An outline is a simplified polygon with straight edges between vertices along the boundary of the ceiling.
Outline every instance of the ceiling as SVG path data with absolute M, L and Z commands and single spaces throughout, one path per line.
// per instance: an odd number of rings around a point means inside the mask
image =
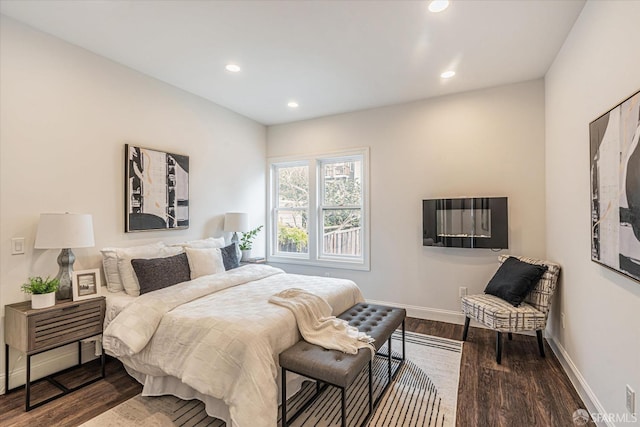
M 0 12 L 24 23 L 182 89 L 200 96 L 266 125 L 276 124 L 412 101 L 442 95 L 534 79 L 544 76 L 584 5 L 584 0 L 452 1 L 449 8 L 439 13 L 428 12 L 428 1 L 250 1 L 164 0 L 0 0 Z M 238 74 L 224 70 L 227 63 L 235 63 L 243 69 Z M 452 79 L 442 79 L 439 74 L 450 69 L 458 73 Z M 286 104 L 296 100 L 300 108 L 292 109 Z

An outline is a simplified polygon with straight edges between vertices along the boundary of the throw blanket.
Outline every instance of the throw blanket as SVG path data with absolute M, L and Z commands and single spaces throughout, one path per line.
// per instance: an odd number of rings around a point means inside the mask
M 372 360 L 375 355 L 376 351 L 373 345 L 374 339 L 356 328 L 349 325 L 347 321 L 332 316 L 332 307 L 322 298 L 312 293 L 292 287 L 270 297 L 269 302 L 288 308 L 294 314 L 301 334 L 306 341 L 327 349 L 338 350 L 350 354 L 357 354 L 360 348 L 369 348 L 372 353 Z
M 122 310 L 106 327 L 104 347 L 108 354 L 118 356 L 125 366 L 138 374 L 141 382 L 158 385 L 166 375 L 176 378 L 195 391 L 224 401 L 229 409 L 229 427 L 274 427 L 277 423 L 278 397 L 278 354 L 299 341 L 300 337 L 295 318 L 289 310 L 267 301 L 272 295 L 289 288 L 302 288 L 321 296 L 333 307 L 335 315 L 364 300 L 358 287 L 350 280 L 288 274 L 269 266 L 252 264 L 222 273 L 203 277 L 142 295 Z M 218 416 L 213 407 L 210 415 Z

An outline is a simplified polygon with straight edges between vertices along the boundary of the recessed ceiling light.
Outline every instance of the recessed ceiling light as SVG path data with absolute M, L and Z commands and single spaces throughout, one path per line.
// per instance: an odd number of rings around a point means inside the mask
M 441 78 L 447 79 L 452 77 L 456 75 L 455 71 L 449 70 L 451 71 L 447 71 L 440 74 Z
M 288 102 L 287 106 L 290 108 L 298 108 L 299 106 L 299 104 L 295 101 L 292 101 Z
M 235 64 L 227 64 L 225 67 L 226 70 L 230 72 L 235 73 L 240 72 L 241 70 L 240 66 L 239 66 Z
M 429 11 L 436 13 L 443 11 L 448 8 L 449 4 L 449 0 L 433 0 L 435 1 L 431 1 L 428 7 Z

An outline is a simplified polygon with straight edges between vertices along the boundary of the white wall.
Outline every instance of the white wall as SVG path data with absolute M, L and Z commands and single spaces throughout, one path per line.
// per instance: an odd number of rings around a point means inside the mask
M 470 293 L 480 293 L 497 268 L 497 253 L 484 249 L 435 248 L 422 246 L 422 200 L 427 198 L 477 196 L 507 196 L 509 204 L 510 253 L 541 257 L 545 255 L 544 184 L 544 88 L 542 80 L 528 82 L 389 107 L 270 127 L 267 132 L 267 156 L 272 157 L 294 154 L 340 150 L 355 147 L 370 146 L 371 168 L 371 272 L 363 272 L 282 265 L 287 271 L 330 275 L 355 279 L 367 299 L 393 303 L 411 308 L 410 315 L 461 322 L 458 287 L 467 286 Z
M 130 246 L 158 240 L 172 242 L 222 235 L 223 214 L 227 211 L 249 211 L 253 225 L 264 224 L 265 179 L 264 174 L 266 130 L 264 126 L 216 105 L 45 34 L 38 32 L 2 16 L 0 42 L 0 303 L 4 317 L 4 305 L 29 298 L 18 289 L 29 275 L 53 275 L 57 273 L 57 250 L 34 250 L 33 246 L 39 213 L 64 211 L 93 214 L 96 248 L 76 249 L 76 269 L 96 268 L 100 266 L 99 248 L 107 246 Z M 124 234 L 124 143 L 131 143 L 190 156 L 190 226 L 189 230 Z M 14 237 L 26 237 L 26 255 L 10 255 L 10 239 Z M 264 247 L 262 233 L 255 248 Z M 12 362 L 17 358 L 17 352 L 12 352 Z M 0 364 L 4 372 L 4 360 Z
M 581 13 L 563 47 L 546 76 L 546 138 L 547 256 L 563 265 L 562 278 L 551 331 L 555 342 L 570 361 L 579 384 L 594 402 L 598 412 L 625 415 L 625 384 L 629 384 L 640 396 L 640 284 L 590 261 L 590 216 L 589 123 L 635 92 L 640 88 L 640 24 L 640 2 L 616 1 L 601 2 L 590 1 Z M 566 329 L 562 329 L 559 313 L 565 313 Z

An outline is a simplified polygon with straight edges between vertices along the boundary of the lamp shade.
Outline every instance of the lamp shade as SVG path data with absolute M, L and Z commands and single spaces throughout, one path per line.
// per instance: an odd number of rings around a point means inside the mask
M 250 230 L 249 223 L 249 214 L 245 213 L 230 212 L 225 214 L 224 227 L 224 231 L 231 232 L 245 232 Z
M 41 214 L 34 247 L 37 249 L 52 249 L 75 248 L 93 247 L 95 245 L 94 238 L 92 215 L 88 214 L 76 214 L 65 213 L 61 214 Z

